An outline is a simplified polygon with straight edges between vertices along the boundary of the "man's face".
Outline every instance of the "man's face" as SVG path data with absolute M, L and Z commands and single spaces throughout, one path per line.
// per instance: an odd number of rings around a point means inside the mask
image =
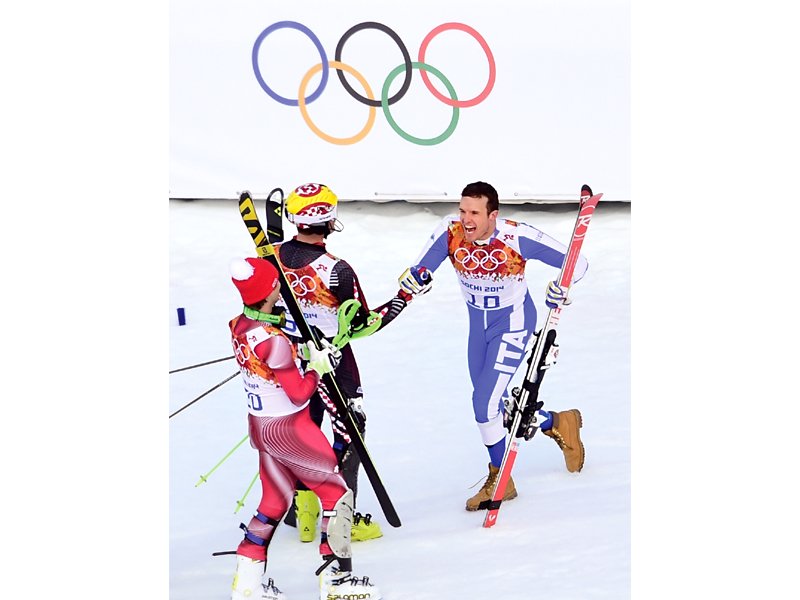
M 462 196 L 459 207 L 460 221 L 464 229 L 466 241 L 470 243 L 488 238 L 495 230 L 498 211 L 487 212 L 487 205 L 488 199 L 486 196 L 474 197 Z

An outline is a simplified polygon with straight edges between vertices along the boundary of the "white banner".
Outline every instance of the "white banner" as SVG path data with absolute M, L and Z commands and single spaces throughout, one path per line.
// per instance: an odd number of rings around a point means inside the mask
M 257 194 L 281 186 L 286 192 L 305 182 L 327 183 L 342 200 L 457 200 L 464 185 L 475 180 L 487 181 L 497 188 L 503 201 L 576 200 L 582 183 L 588 183 L 607 200 L 630 201 L 630 3 L 604 0 L 382 2 L 362 0 L 275 2 L 263 0 L 170 0 L 170 198 L 236 198 L 242 189 Z

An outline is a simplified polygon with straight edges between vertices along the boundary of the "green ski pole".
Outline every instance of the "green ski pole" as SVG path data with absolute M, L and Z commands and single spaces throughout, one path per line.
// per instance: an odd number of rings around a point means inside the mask
M 249 435 L 246 435 L 241 441 L 236 444 L 236 446 L 227 453 L 209 472 L 204 475 L 201 475 L 199 480 L 195 487 L 197 487 L 201 484 L 206 482 L 208 477 L 212 473 L 237 449 L 248 439 Z
M 244 502 L 246 498 L 259 476 L 259 473 L 257 472 L 241 499 L 237 501 L 237 507 L 234 513 L 236 513 L 244 506 Z

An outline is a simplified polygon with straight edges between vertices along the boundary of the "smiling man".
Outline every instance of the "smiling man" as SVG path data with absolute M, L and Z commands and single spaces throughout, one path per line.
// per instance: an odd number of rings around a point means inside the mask
M 506 432 L 503 421 L 504 400 L 508 384 L 525 358 L 525 349 L 536 329 L 537 312 L 525 279 L 526 260 L 538 260 L 559 270 L 562 265 L 566 246 L 532 226 L 499 217 L 499 201 L 497 191 L 490 184 L 479 181 L 467 185 L 462 191 L 458 215 L 445 217 L 430 237 L 416 261 L 399 279 L 400 286 L 411 294 L 422 294 L 430 289 L 430 274 L 448 257 L 454 268 L 469 312 L 468 367 L 473 388 L 472 403 L 475 420 L 490 457 L 488 478 L 479 492 L 467 500 L 466 509 L 472 511 L 486 508 L 505 452 Z M 579 432 L 583 419 L 577 408 L 561 412 L 539 410 L 538 421 L 542 431 L 557 442 L 564 454 L 567 468 L 570 472 L 581 471 L 584 461 L 584 451 Z M 567 303 L 566 293 L 552 280 L 547 286 L 546 305 L 553 308 Z M 575 268 L 574 283 L 582 278 L 588 267 L 588 261 L 581 255 Z M 517 492 L 512 478 L 507 486 L 504 501 L 516 498 Z

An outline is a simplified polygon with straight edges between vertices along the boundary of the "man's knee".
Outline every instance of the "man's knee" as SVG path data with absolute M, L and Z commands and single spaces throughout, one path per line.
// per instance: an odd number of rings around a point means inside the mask
M 503 424 L 502 414 L 498 413 L 496 416 L 485 422 L 477 422 L 478 427 L 483 441 L 484 445 L 491 446 L 495 444 L 505 437 L 506 431 Z

